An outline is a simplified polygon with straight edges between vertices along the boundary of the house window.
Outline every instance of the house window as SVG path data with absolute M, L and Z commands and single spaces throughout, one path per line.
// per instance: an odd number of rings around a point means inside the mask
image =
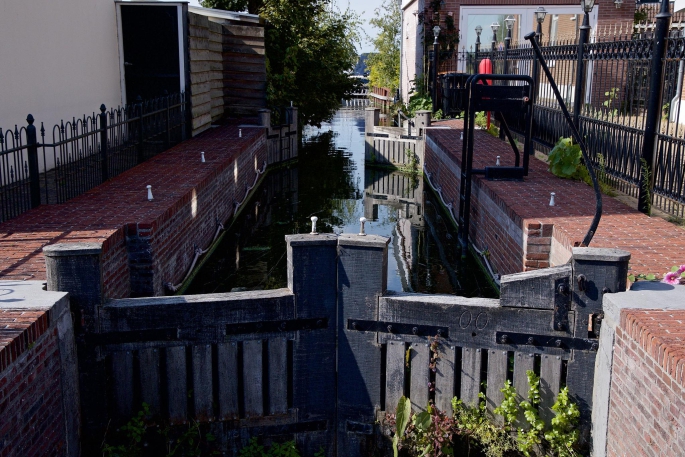
M 489 5 L 491 6 L 461 6 L 459 24 L 460 36 L 459 48 L 469 51 L 475 50 L 476 35 L 475 27 L 479 25 L 484 29 L 480 37 L 481 45 L 481 51 L 490 50 L 492 43 L 492 32 L 490 26 L 494 21 L 500 24 L 497 34 L 497 47 L 504 42 L 506 31 L 503 20 L 508 15 L 512 15 L 516 20 L 512 33 L 513 43 L 523 41 L 523 36 L 531 31 L 535 31 L 537 26 L 534 13 L 538 6 Z M 568 39 L 567 34 L 577 33 L 578 22 L 577 17 L 582 14 L 580 6 L 551 6 L 543 5 L 548 13 L 543 26 L 543 35 L 547 35 L 547 39 Z M 597 16 L 600 6 L 596 6 L 590 14 L 590 25 L 594 27 L 597 22 Z

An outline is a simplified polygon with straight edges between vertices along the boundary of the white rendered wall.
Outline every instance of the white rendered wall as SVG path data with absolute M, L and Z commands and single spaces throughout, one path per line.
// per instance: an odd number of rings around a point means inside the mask
M 423 28 L 423 24 L 419 24 L 419 18 L 418 13 L 423 12 L 424 6 L 424 0 L 404 0 L 402 4 L 402 38 L 400 95 L 403 101 L 407 103 L 412 85 L 411 81 L 423 74 L 423 45 L 422 40 Z
M 53 123 L 99 111 L 99 107 L 103 102 L 107 107 L 121 105 L 121 91 L 115 2 L 110 0 L 3 0 L 0 17 L 0 126 L 4 129 L 13 128 L 15 124 L 24 125 L 27 114 L 32 113 L 39 129 L 41 120 L 45 125 L 47 142 L 51 141 Z

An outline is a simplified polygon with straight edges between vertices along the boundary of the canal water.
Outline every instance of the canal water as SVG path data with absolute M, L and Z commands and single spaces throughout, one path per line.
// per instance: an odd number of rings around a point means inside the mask
M 283 288 L 287 286 L 285 234 L 309 233 L 311 227 L 310 216 L 318 216 L 317 231 L 325 233 L 358 233 L 360 229 L 359 218 L 367 217 L 366 232 L 390 237 L 388 260 L 388 289 L 395 291 L 454 294 L 466 296 L 497 297 L 495 292 L 472 256 L 461 259 L 455 228 L 442 210 L 430 188 L 422 179 L 364 165 L 364 111 L 340 110 L 332 120 L 319 128 L 305 127 L 298 161 L 269 172 L 258 189 L 226 231 L 217 247 L 197 272 L 185 293 L 191 294 Z

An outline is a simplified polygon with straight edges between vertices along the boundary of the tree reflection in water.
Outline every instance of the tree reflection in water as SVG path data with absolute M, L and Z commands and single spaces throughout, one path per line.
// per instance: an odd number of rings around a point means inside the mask
M 324 233 L 358 233 L 360 216 L 368 218 L 367 232 L 390 237 L 388 286 L 391 290 L 493 297 L 497 294 L 489 287 L 483 273 L 470 256 L 462 260 L 458 251 L 456 232 L 424 187 L 421 179 L 413 181 L 400 173 L 364 167 L 364 112 L 340 111 L 331 123 L 323 125 L 321 129 L 309 128 L 305 129 L 299 160 L 270 171 L 250 200 L 244 204 L 238 217 L 232 221 L 217 247 L 196 273 L 185 293 L 191 294 L 281 288 L 287 285 L 285 235 L 310 232 L 310 216 L 318 216 L 317 231 Z

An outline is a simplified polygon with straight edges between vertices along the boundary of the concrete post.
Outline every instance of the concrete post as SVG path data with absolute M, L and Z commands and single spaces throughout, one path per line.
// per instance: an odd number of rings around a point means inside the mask
M 288 136 L 289 146 L 290 148 L 289 159 L 296 158 L 299 154 L 299 141 L 298 136 L 299 132 L 298 117 L 298 107 L 288 107 L 286 110 L 288 114 L 290 120 Z
M 372 449 L 373 436 L 372 431 L 376 412 L 380 407 L 380 396 L 381 388 L 378 373 L 381 366 L 381 348 L 376 339 L 376 333 L 356 330 L 354 322 L 368 320 L 373 321 L 378 318 L 378 300 L 387 287 L 387 254 L 388 238 L 372 235 L 361 236 L 345 234 L 338 238 L 338 371 L 339 375 L 338 394 L 338 454 L 352 457 L 361 455 L 363 449 Z
M 69 292 L 70 309 L 75 322 L 74 328 L 78 366 L 83 433 L 82 450 L 84 456 L 99 451 L 102 434 L 106 426 L 107 399 L 102 390 L 106 383 L 106 375 L 104 362 L 98 355 L 98 349 L 87 343 L 87 335 L 99 332 L 98 311 L 103 302 L 102 259 L 102 243 L 61 243 L 44 247 L 43 252 L 46 259 L 47 287 L 49 291 Z M 68 325 L 63 324 L 68 333 Z
M 418 110 L 415 114 L 415 126 L 418 132 L 418 136 L 423 136 L 425 133 L 425 128 L 430 127 L 431 123 L 431 111 L 427 110 Z
M 265 128 L 270 129 L 271 123 L 271 111 L 267 109 L 260 109 L 258 113 L 259 113 L 259 117 L 260 125 Z
M 575 324 L 571 331 L 575 338 L 586 338 L 600 333 L 598 327 L 604 316 L 602 307 L 603 295 L 611 293 L 622 292 L 626 290 L 628 267 L 630 252 L 617 249 L 573 248 L 572 253 L 571 302 L 571 310 L 575 312 Z M 594 373 L 588 373 L 587 367 L 595 366 L 596 354 L 590 351 L 576 351 L 573 360 L 569 360 L 567 370 L 567 384 L 573 386 L 576 401 L 580 409 L 582 422 L 589 424 L 591 419 Z M 581 440 L 590 441 L 589 430 L 581 430 Z
M 296 107 L 287 107 L 286 109 L 287 117 L 290 121 L 289 126 L 290 124 L 290 130 L 297 130 L 298 126 L 298 108 Z
M 43 247 L 43 252 L 46 259 L 47 283 L 47 290 L 54 291 L 68 292 L 70 296 L 71 309 L 76 318 L 77 329 L 92 331 L 97 328 L 97 314 L 96 307 L 102 304 L 103 300 L 101 255 L 102 243 L 61 243 Z M 83 325 L 83 329 L 78 325 L 79 321 Z
M 379 125 L 380 115 L 380 108 L 368 107 L 365 110 L 365 133 L 374 133 L 374 127 Z
M 605 457 L 607 453 L 607 437 L 609 425 L 609 415 L 611 386 L 613 373 L 613 357 L 616 329 L 620 324 L 621 310 L 645 309 L 668 310 L 666 309 L 682 310 L 685 306 L 683 299 L 684 286 L 670 286 L 665 284 L 648 281 L 641 281 L 634 284 L 630 291 L 605 295 L 603 302 L 604 318 L 600 335 L 599 348 L 595 364 L 592 418 L 592 436 L 593 442 L 592 457 Z
M 300 337 L 293 342 L 293 379 L 300 380 L 293 388 L 293 408 L 307 412 L 306 417 L 299 418 L 306 421 L 325 420 L 331 425 L 335 419 L 336 365 L 336 346 L 337 236 L 329 234 L 317 235 L 286 235 L 287 251 L 287 268 L 288 286 L 295 296 L 296 319 L 314 319 L 322 321 L 322 325 L 327 321 L 326 327 L 300 333 Z M 327 451 L 326 455 L 332 455 L 335 432 L 332 428 L 326 431 L 298 435 L 298 447 L 303 450 L 303 455 L 314 455 L 322 445 Z

